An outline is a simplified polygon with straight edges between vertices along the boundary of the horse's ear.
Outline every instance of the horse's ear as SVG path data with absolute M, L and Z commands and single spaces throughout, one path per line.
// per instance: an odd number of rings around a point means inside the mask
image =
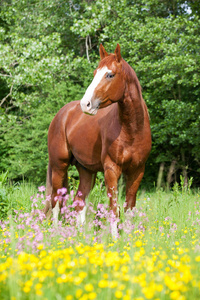
M 122 57 L 121 58 L 120 46 L 118 43 L 117 46 L 115 50 L 115 54 L 117 62 L 121 62 L 120 61 Z
M 100 58 L 101 60 L 105 58 L 107 55 L 108 57 L 108 54 L 102 44 L 100 44 L 100 49 L 99 50 L 100 54 Z

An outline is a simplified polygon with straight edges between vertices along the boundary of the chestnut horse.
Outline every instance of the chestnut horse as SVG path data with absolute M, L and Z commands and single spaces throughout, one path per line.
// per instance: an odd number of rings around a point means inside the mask
M 116 216 L 118 215 L 117 196 L 116 198 L 118 181 L 122 173 L 126 176 L 126 209 L 132 209 L 136 203 L 136 194 L 144 173 L 146 161 L 149 155 L 151 148 L 151 136 L 148 111 L 142 96 L 140 83 L 134 71 L 129 65 L 121 56 L 119 43 L 117 45 L 114 54 L 108 54 L 101 43 L 100 48 L 100 63 L 95 71 L 93 80 L 87 89 L 81 101 L 74 101 L 67 104 L 57 113 L 50 125 L 48 135 L 48 142 L 49 160 L 47 182 L 47 194 L 51 194 L 51 205 L 53 209 L 54 218 L 57 219 L 59 208 L 59 201 L 56 202 L 57 190 L 67 186 L 67 171 L 70 164 L 75 164 L 79 173 L 80 181 L 77 193 L 74 199 L 83 201 L 83 207 L 77 204 L 76 209 L 79 213 L 82 224 L 85 219 L 85 200 L 94 185 L 96 175 L 98 171 L 104 172 L 105 182 L 110 203 L 110 208 Z M 45 209 L 45 214 L 51 207 L 47 205 Z

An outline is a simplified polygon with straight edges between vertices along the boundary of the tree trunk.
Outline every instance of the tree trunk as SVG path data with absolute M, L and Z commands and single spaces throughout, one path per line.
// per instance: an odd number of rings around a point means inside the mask
M 184 180 L 184 187 L 187 187 L 188 185 L 188 181 L 187 168 L 185 158 L 185 153 L 183 149 L 181 152 L 182 163 L 183 162 L 182 168 L 182 172 Z
M 160 165 L 158 174 L 157 183 L 157 189 L 159 189 L 161 187 L 162 183 L 164 168 L 165 164 L 163 161 Z
M 175 161 L 174 159 L 171 163 L 170 168 L 169 166 L 169 170 L 167 176 L 167 189 L 171 188 L 170 187 L 170 185 L 173 180 L 173 179 L 172 177 L 175 172 L 176 159 Z

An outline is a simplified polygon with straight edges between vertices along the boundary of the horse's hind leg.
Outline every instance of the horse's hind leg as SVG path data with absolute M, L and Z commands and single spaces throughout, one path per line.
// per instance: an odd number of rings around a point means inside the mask
M 85 168 L 84 168 L 79 164 L 76 166 L 79 173 L 79 177 L 80 181 L 79 185 L 75 198 L 74 197 L 75 207 L 76 211 L 79 213 L 78 220 L 79 224 L 81 225 L 85 222 L 86 206 L 85 200 L 88 195 L 89 195 L 90 191 L 94 186 L 96 177 L 96 173 L 93 173 L 88 170 Z
M 47 174 L 46 179 L 46 197 L 51 195 L 52 193 L 52 170 L 50 166 L 50 164 L 48 164 Z M 52 210 L 51 203 L 50 201 L 46 201 L 45 207 L 44 207 L 43 211 L 47 216 L 48 218 L 51 214 Z
M 59 201 L 59 197 L 58 192 L 57 194 L 58 189 L 64 188 L 62 187 L 68 188 L 68 176 L 67 172 L 68 166 L 66 165 L 59 168 L 52 170 L 52 191 L 51 202 L 53 214 L 54 222 L 55 225 L 57 225 L 59 212 L 61 207 L 62 207 L 63 203 Z
M 126 208 L 125 210 L 131 209 L 132 210 L 134 206 L 135 208 L 136 202 L 136 197 L 137 191 L 139 187 L 141 181 L 143 177 L 144 173 L 145 166 L 144 165 L 127 175 L 126 190 Z

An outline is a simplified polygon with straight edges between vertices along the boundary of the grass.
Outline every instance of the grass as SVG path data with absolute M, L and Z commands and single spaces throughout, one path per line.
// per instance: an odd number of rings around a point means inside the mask
M 7 194 L 9 215 L 0 222 L 0 291 L 1 299 L 21 300 L 26 299 L 63 299 L 70 300 L 111 299 L 135 300 L 156 299 L 165 300 L 169 299 L 188 300 L 200 299 L 200 242 L 199 238 L 200 226 L 200 194 L 176 184 L 171 192 L 167 192 L 160 190 L 149 193 L 139 192 L 136 208 L 127 214 L 123 213 L 123 189 L 120 189 L 119 198 L 121 209 L 121 215 L 118 221 L 119 235 L 117 239 L 111 238 L 109 221 L 112 221 L 107 208 L 108 204 L 104 189 L 98 181 L 88 200 L 87 219 L 85 226 L 78 228 L 71 195 L 67 201 L 68 205 L 62 211 L 58 228 L 54 228 L 51 220 L 47 220 L 40 211 L 44 201 L 44 192 L 38 192 L 33 185 L 22 184 L 10 190 Z

